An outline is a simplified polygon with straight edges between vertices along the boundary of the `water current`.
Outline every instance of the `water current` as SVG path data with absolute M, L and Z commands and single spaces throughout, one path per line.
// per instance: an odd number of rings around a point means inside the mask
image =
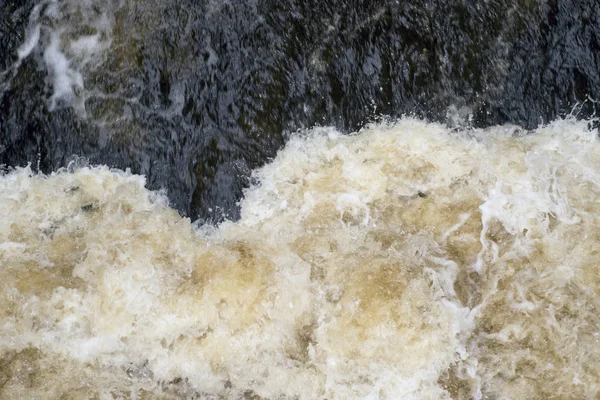
M 246 1 L 162 2 L 147 0 L 63 0 L 0 2 L 0 189 L 0 399 L 597 399 L 600 395 L 600 151 L 595 99 L 600 93 L 600 7 L 595 1 L 377 2 Z

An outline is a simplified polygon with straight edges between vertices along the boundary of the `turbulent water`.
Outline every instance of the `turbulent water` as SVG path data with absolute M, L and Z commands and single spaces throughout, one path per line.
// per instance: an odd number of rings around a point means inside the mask
M 19 168 L 0 177 L 0 399 L 92 398 L 389 399 L 598 398 L 600 388 L 600 141 L 586 121 L 561 120 L 527 133 L 509 125 L 480 130 L 453 131 L 441 125 L 405 118 L 394 123 L 374 125 L 348 136 L 326 127 L 293 136 L 274 161 L 254 173 L 256 184 L 245 192 L 239 222 L 227 221 L 215 227 L 193 225 L 168 206 L 164 194 L 146 190 L 144 177 L 104 167 L 72 167 L 49 175 L 35 174 L 28 168 Z
M 600 92 L 600 10 L 597 0 L 431 0 L 417 1 L 243 0 L 0 0 L 0 399 L 582 399 L 600 399 L 600 144 L 597 130 Z
M 353 132 L 382 115 L 396 118 L 411 114 L 451 125 L 485 127 L 510 123 L 529 129 L 567 115 L 577 103 L 580 117 L 587 118 L 600 113 L 596 99 L 600 99 L 600 8 L 597 0 L 421 0 L 417 1 L 373 0 L 0 0 L 0 165 L 26 166 L 49 173 L 67 165 L 74 154 L 98 163 L 145 175 L 149 189 L 167 189 L 172 206 L 189 218 L 217 222 L 225 216 L 239 218 L 237 203 L 252 171 L 270 161 L 285 144 L 288 132 L 318 126 L 334 126 L 342 132 Z

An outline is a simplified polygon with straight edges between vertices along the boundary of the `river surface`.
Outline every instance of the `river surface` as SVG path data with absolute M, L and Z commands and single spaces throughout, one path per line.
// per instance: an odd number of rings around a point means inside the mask
M 600 147 L 596 114 L 600 92 L 600 6 L 597 1 L 240 1 L 64 0 L 0 2 L 0 270 L 0 398 L 5 399 L 551 399 L 597 399 L 600 391 Z

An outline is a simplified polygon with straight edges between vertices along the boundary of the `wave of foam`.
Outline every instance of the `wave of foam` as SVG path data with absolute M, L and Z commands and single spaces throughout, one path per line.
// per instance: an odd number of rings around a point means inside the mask
M 371 126 L 356 135 L 344 136 L 331 129 L 318 129 L 292 139 L 276 159 L 255 174 L 259 184 L 246 192 L 240 222 L 198 228 L 169 208 L 163 195 L 146 191 L 144 178 L 104 167 L 85 168 L 42 176 L 21 168 L 0 177 L 0 397 L 5 398 L 286 398 L 406 398 L 594 398 L 600 394 L 600 264 L 600 142 L 585 122 L 559 121 L 525 135 L 507 126 L 480 131 L 452 132 L 440 125 L 405 119 L 389 125 Z

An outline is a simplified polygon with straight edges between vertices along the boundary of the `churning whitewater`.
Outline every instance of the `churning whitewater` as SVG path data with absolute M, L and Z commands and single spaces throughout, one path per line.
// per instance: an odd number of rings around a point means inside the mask
M 455 132 L 441 125 L 406 118 L 394 123 L 373 125 L 352 136 L 323 128 L 294 136 L 273 162 L 254 173 L 256 184 L 244 194 L 240 222 L 226 222 L 217 227 L 197 227 L 168 207 L 165 194 L 147 191 L 143 177 L 103 167 L 73 168 L 44 176 L 22 167 L 0 176 L 0 399 L 82 398 L 333 399 L 598 398 L 600 389 L 600 142 L 586 121 L 562 120 L 528 133 L 509 126 Z

